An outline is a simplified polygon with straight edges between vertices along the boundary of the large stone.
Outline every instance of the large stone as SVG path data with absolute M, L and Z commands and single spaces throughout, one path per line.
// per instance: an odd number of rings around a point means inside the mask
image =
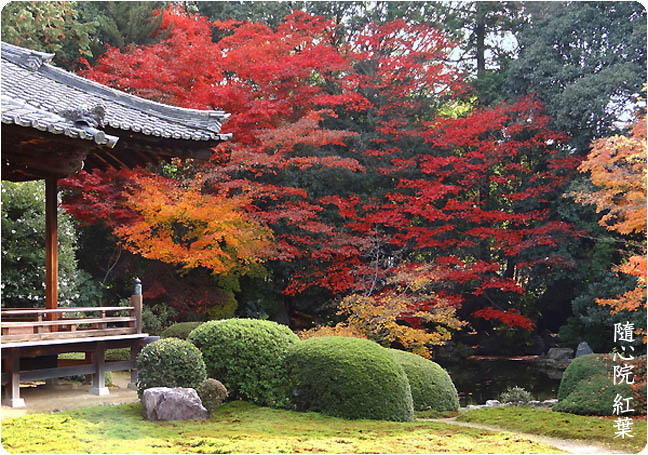
M 497 400 L 487 400 L 486 403 L 486 407 L 496 407 L 501 405 L 501 403 Z
M 570 359 L 573 357 L 574 350 L 570 348 L 550 348 L 547 352 L 547 358 L 552 360 L 559 361 Z
M 179 388 L 156 387 L 144 390 L 141 400 L 147 420 L 162 421 L 194 419 L 206 419 L 208 416 L 208 412 L 203 405 L 196 391 L 192 388 Z
M 582 341 L 577 347 L 575 357 L 579 357 L 585 355 L 591 354 L 594 352 L 593 351 L 590 347 L 586 341 Z

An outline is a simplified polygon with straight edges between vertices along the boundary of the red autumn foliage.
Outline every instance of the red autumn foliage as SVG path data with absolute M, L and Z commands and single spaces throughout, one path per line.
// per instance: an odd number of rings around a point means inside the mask
M 569 225 L 551 220 L 549 206 L 577 165 L 559 146 L 564 137 L 550 130 L 540 104 L 530 99 L 474 111 L 462 118 L 441 115 L 440 107 L 463 91 L 461 79 L 446 60 L 453 45 L 439 30 L 398 21 L 372 26 L 350 37 L 341 49 L 330 43 L 336 25 L 325 19 L 299 12 L 288 15 L 275 31 L 264 25 L 233 21 L 210 23 L 204 18 L 179 11 L 165 11 L 163 29 L 174 23 L 166 39 L 157 44 L 122 52 L 112 47 L 85 76 L 141 96 L 185 107 L 205 109 L 220 108 L 232 114 L 223 130 L 233 133 L 233 140 L 217 147 L 212 162 L 188 177 L 214 198 L 246 196 L 243 212 L 274 232 L 273 261 L 296 263 L 284 292 L 294 296 L 310 288 L 324 288 L 334 297 L 352 293 L 377 294 L 395 268 L 406 262 L 423 271 L 421 264 L 433 263 L 438 277 L 433 291 L 448 305 L 458 307 L 467 296 L 509 301 L 526 292 L 526 285 L 535 270 L 565 266 L 552 252 L 572 231 Z M 83 175 L 67 184 L 81 192 L 67 202 L 70 210 L 81 219 L 111 218 L 128 243 L 134 223 L 141 222 L 122 190 L 124 174 L 107 172 Z M 512 308 L 506 311 L 482 309 L 473 315 L 531 329 L 531 322 Z M 300 176 L 323 174 L 333 168 L 350 179 L 316 188 Z M 211 26 L 217 27 L 225 37 L 213 43 Z

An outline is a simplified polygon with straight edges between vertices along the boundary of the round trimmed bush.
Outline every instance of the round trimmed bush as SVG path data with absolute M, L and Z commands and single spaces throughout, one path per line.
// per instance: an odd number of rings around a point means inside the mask
M 172 337 L 186 340 L 188 337 L 190 332 L 197 327 L 204 323 L 201 321 L 194 322 L 182 322 L 173 324 L 160 333 L 161 338 L 168 338 Z
M 228 392 L 225 386 L 219 381 L 212 378 L 208 378 L 199 385 L 196 389 L 196 391 L 201 399 L 203 406 L 208 410 L 210 414 L 218 407 L 222 405 L 226 400 L 228 396 Z
M 552 407 L 552 410 L 562 412 L 583 415 L 591 415 L 608 416 L 613 415 L 613 405 L 615 398 L 619 393 L 624 398 L 632 397 L 633 393 L 631 387 L 627 384 L 623 384 L 613 385 L 613 381 L 612 377 L 605 374 L 599 374 L 579 382 L 576 387 L 568 396 Z M 637 404 L 635 399 L 631 407 L 637 409 Z
M 578 383 L 584 380 L 592 378 L 594 376 L 613 370 L 613 361 L 611 356 L 602 354 L 589 354 L 573 359 L 564 372 L 561 381 L 558 392 L 557 398 L 561 400 L 565 399 L 576 387 Z
M 361 418 L 400 421 L 413 421 L 412 397 L 409 384 L 403 368 L 390 355 L 386 349 L 369 340 L 345 337 L 318 337 L 304 340 L 290 347 L 286 359 L 286 364 L 289 382 L 292 389 L 292 401 L 298 411 L 313 411 L 339 417 L 355 419 Z
M 459 407 L 458 393 L 448 373 L 439 364 L 412 353 L 394 349 L 388 349 L 389 354 L 398 362 L 403 369 L 408 379 L 412 396 L 414 410 L 419 411 L 431 409 L 437 411 L 456 411 Z
M 619 394 L 624 398 L 633 398 L 630 406 L 636 410 L 633 414 L 644 414 L 646 410 L 646 355 L 638 356 L 631 360 L 625 361 L 620 359 L 614 360 L 613 356 L 605 354 L 590 354 L 573 360 L 563 374 L 558 394 L 559 402 L 552 409 L 558 411 L 584 415 L 613 415 L 613 405 L 615 397 Z M 621 366 L 628 365 L 632 367 L 630 377 L 631 385 L 625 383 L 614 385 L 613 371 L 615 366 Z
M 144 390 L 153 387 L 186 387 L 195 388 L 206 379 L 206 368 L 200 351 L 192 344 L 186 341 L 175 338 L 167 338 L 149 344 L 143 348 L 137 357 L 136 361 L 138 377 L 137 382 L 138 395 L 141 396 Z
M 300 339 L 286 326 L 271 321 L 248 319 L 230 319 L 206 322 L 192 331 L 187 339 L 202 351 L 209 377 L 217 378 L 225 385 L 231 398 L 250 401 L 260 405 L 275 407 L 287 407 L 289 403 L 288 390 L 283 362 L 288 348 Z

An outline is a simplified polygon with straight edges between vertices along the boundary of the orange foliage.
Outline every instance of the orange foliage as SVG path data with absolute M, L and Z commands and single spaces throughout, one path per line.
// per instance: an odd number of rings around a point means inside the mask
M 643 233 L 644 238 L 647 230 L 646 217 L 646 156 L 647 150 L 646 117 L 642 116 L 634 125 L 631 136 L 615 136 L 594 141 L 591 153 L 578 169 L 582 172 L 590 172 L 590 178 L 599 189 L 589 194 L 577 194 L 578 202 L 595 204 L 598 212 L 606 212 L 598 222 L 608 229 L 624 234 Z M 644 242 L 642 254 L 629 257 L 627 262 L 617 268 L 618 272 L 629 274 L 638 277 L 637 287 L 612 299 L 597 299 L 597 304 L 612 306 L 611 313 L 626 310 L 633 311 L 646 306 L 646 247 Z
M 457 319 L 456 308 L 451 301 L 432 291 L 440 277 L 431 265 L 406 265 L 395 269 L 385 281 L 386 287 L 376 295 L 368 295 L 353 294 L 344 298 L 338 305 L 338 315 L 346 317 L 346 321 L 333 327 L 317 327 L 303 333 L 303 337 L 332 335 L 368 338 L 383 344 L 401 346 L 407 350 L 427 358 L 431 357 L 433 347 L 443 345 L 452 338 L 451 330 L 459 330 L 465 323 Z
M 590 172 L 590 179 L 599 189 L 589 194 L 578 194 L 579 202 L 594 204 L 597 208 L 597 212 L 606 212 L 598 223 L 610 230 L 625 234 L 646 232 L 646 154 L 647 150 L 646 139 L 646 117 L 638 119 L 633 129 L 631 137 L 621 136 L 615 136 L 598 140 L 593 143 L 592 150 L 585 161 L 579 167 L 580 172 Z
M 219 195 L 205 194 L 196 186 L 183 187 L 176 181 L 157 176 L 135 176 L 125 190 L 126 206 L 139 216 L 134 222 L 118 226 L 113 230 L 126 249 L 147 258 L 181 265 L 186 269 L 205 266 L 215 274 L 227 274 L 231 272 L 245 272 L 268 257 L 272 252 L 272 235 L 270 230 L 256 222 L 246 211 L 248 201 L 244 195 L 223 197 Z

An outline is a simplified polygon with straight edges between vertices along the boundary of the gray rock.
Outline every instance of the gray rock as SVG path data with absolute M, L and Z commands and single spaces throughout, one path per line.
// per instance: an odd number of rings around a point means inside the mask
M 550 348 L 547 352 L 547 358 L 551 360 L 560 361 L 572 358 L 574 350 L 570 348 Z
M 487 407 L 484 405 L 467 405 L 466 407 L 468 410 L 473 409 L 479 409 Z
M 487 400 L 486 402 L 486 406 L 489 407 L 494 407 L 499 406 L 502 404 L 497 400 Z
M 552 399 L 550 400 L 544 400 L 542 403 L 543 406 L 547 406 L 551 407 L 558 403 L 558 400 L 556 399 Z
M 529 405 L 537 407 L 537 406 L 541 406 L 541 402 L 536 400 L 532 400 L 528 402 Z
M 577 347 L 575 355 L 575 357 L 579 357 L 585 355 L 591 354 L 594 352 L 593 351 L 590 347 L 586 341 L 582 341 Z
M 208 416 L 208 412 L 202 405 L 202 403 L 196 391 L 192 388 L 179 388 L 156 387 L 144 390 L 141 400 L 147 420 L 160 421 L 196 419 L 206 419 Z

